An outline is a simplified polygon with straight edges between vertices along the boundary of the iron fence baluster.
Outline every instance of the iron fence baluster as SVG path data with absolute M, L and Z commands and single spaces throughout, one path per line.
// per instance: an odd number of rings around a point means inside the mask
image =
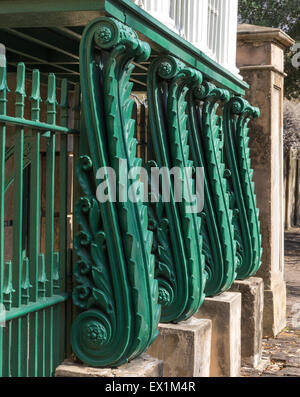
M 39 296 L 38 291 L 39 286 L 38 282 L 39 242 L 40 236 L 40 166 L 40 130 L 32 130 L 32 137 L 31 161 L 30 174 L 30 216 L 29 239 L 30 278 L 32 283 L 32 287 L 30 290 L 30 298 L 31 302 L 37 302 Z M 30 338 L 29 361 L 29 376 L 38 376 L 38 352 L 39 312 L 37 311 L 30 315 Z M 40 74 L 38 70 L 34 70 L 32 74 L 32 90 L 30 99 L 31 101 L 31 119 L 34 121 L 39 121 L 40 117 L 40 104 L 41 100 L 40 91 Z
M 54 291 L 53 287 L 54 283 L 53 276 L 53 264 L 54 242 L 54 227 L 55 229 L 54 216 L 55 172 L 55 134 L 50 130 L 50 135 L 47 141 L 46 158 L 46 209 L 45 232 L 45 237 L 46 241 L 45 246 L 45 251 L 46 271 L 48 282 L 46 285 L 46 297 L 52 297 Z M 50 376 L 53 368 L 53 307 L 51 307 L 46 310 L 46 336 L 47 340 L 46 349 L 46 376 Z M 55 125 L 56 120 L 56 107 L 57 103 L 56 96 L 56 80 L 54 74 L 49 74 L 48 85 L 47 110 L 47 123 Z
M 78 179 L 76 176 L 75 167 L 79 159 L 80 149 L 80 135 L 73 135 L 73 160 L 72 164 L 73 168 L 72 183 L 73 200 L 72 201 L 72 241 L 79 231 L 79 226 L 75 219 L 74 213 L 75 205 L 78 200 L 80 196 L 80 189 Z M 74 92 L 72 109 L 74 113 L 74 128 L 80 130 L 83 123 L 80 112 L 81 99 L 81 95 L 80 84 L 76 84 Z M 78 258 L 74 249 L 73 249 L 68 259 L 67 267 L 64 272 L 65 278 L 64 288 L 72 294 L 73 286 L 73 264 L 77 262 Z M 69 327 L 71 318 L 76 316 L 76 311 L 79 309 L 73 304 L 71 299 L 67 304 L 66 321 L 68 327 Z M 71 332 L 71 327 L 67 329 L 66 338 L 67 354 L 70 355 L 72 350 L 71 349 L 71 342 L 70 338 Z
M 12 350 L 12 321 L 8 320 L 5 324 L 4 332 L 2 349 L 3 363 L 3 377 L 9 377 L 13 374 L 11 372 Z M 12 304 L 12 296 L 15 291 L 13 287 L 12 280 L 12 261 L 5 262 L 4 271 L 3 294 L 3 301 L 7 312 L 11 310 Z
M 15 128 L 14 172 L 14 197 L 13 220 L 13 273 L 12 273 L 15 292 L 13 295 L 13 307 L 21 307 L 21 281 L 23 254 L 23 243 L 22 239 L 23 235 L 22 223 L 23 209 L 23 167 L 24 145 L 24 128 L 19 126 Z M 13 358 L 12 369 L 12 376 L 22 376 L 21 369 L 21 326 L 22 320 L 20 318 L 13 321 L 13 339 L 14 341 L 12 354 Z M 25 84 L 25 67 L 24 63 L 19 63 L 17 70 L 16 102 L 16 117 L 23 118 L 24 116 Z
M 59 222 L 59 241 L 60 263 L 60 268 L 65 270 L 67 259 L 67 250 L 68 234 L 67 225 L 68 207 L 67 209 L 68 201 L 68 172 L 67 174 L 68 166 L 68 135 L 60 135 L 60 152 L 59 175 Z M 68 127 L 68 114 L 69 110 L 68 99 L 68 80 L 63 78 L 61 88 L 60 115 L 60 124 L 63 126 Z M 65 277 L 64 273 L 62 277 Z
M 60 325 L 62 320 L 63 324 L 63 317 L 65 314 L 65 305 L 59 304 L 53 308 L 53 330 L 54 328 L 53 337 L 53 366 L 51 369 L 52 373 L 54 371 L 58 363 L 63 361 L 63 357 L 61 353 L 65 351 L 64 344 L 64 336 L 65 330 Z M 53 257 L 53 285 L 54 293 L 58 295 L 61 290 L 61 282 L 60 265 L 60 261 L 61 261 L 59 252 L 54 252 Z
M 64 283 L 66 278 L 68 238 L 68 190 L 69 186 L 68 171 L 68 165 L 69 161 L 68 152 L 68 148 L 69 140 L 67 135 L 60 135 L 60 147 L 59 170 L 59 259 L 58 266 L 59 278 L 57 281 L 57 287 L 59 292 L 62 287 L 62 283 Z M 60 114 L 60 125 L 68 127 L 69 119 L 69 109 L 68 80 L 63 78 L 61 85 Z M 57 323 L 63 320 L 63 316 L 66 316 L 66 306 L 60 305 L 56 309 L 56 319 Z M 66 341 L 64 336 L 65 330 L 61 329 L 61 335 L 57 335 L 57 343 L 62 344 L 63 348 L 59 349 L 55 347 L 57 351 L 61 352 L 65 351 L 65 345 Z M 56 358 L 62 360 L 62 356 Z
M 3 306 L 3 289 L 4 267 L 4 215 L 5 193 L 5 155 L 6 133 L 6 128 L 5 123 L 0 123 L 0 314 L 2 314 Z M 7 100 L 6 95 L 8 90 L 7 86 L 6 73 L 6 65 L 5 50 L 0 56 L 1 61 L 0 66 L 0 115 L 6 115 L 6 106 Z M 0 378 L 3 373 L 4 358 L 0 353 Z M 0 349 L 3 343 L 3 337 L 4 327 L 0 325 Z
M 39 330 L 38 337 L 38 377 L 45 377 L 46 375 L 46 317 L 46 313 L 47 309 L 42 309 L 38 319 L 39 323 L 38 326 Z M 38 293 L 40 298 L 46 298 L 46 289 L 47 277 L 45 267 L 45 258 L 43 254 L 39 254 L 38 273 L 38 284 L 39 282 Z
M 21 344 L 21 373 L 23 377 L 29 377 L 29 327 L 30 315 L 29 313 L 21 317 L 21 329 L 22 327 L 21 333 L 22 337 Z M 21 295 L 22 305 L 28 305 L 30 296 L 29 291 L 32 286 L 30 283 L 29 272 L 29 260 L 26 256 L 23 260 L 22 268 L 21 287 L 22 291 Z

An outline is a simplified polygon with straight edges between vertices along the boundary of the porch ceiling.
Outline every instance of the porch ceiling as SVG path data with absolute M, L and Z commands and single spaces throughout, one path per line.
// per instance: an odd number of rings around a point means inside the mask
M 71 84 L 75 84 L 79 82 L 80 78 L 79 65 L 79 47 L 82 33 L 84 26 L 67 26 L 65 27 L 24 27 L 20 28 L 0 27 L 0 43 L 4 44 L 6 48 L 6 52 L 8 72 L 16 72 L 18 62 L 24 62 L 26 66 L 26 70 L 30 72 L 34 69 L 39 69 L 42 77 L 46 80 L 48 73 L 54 72 L 58 79 L 67 78 Z M 149 62 L 145 62 L 140 64 L 135 64 L 136 66 L 131 79 L 134 84 L 135 91 L 146 91 L 146 81 L 147 69 Z M 155 51 L 152 56 L 155 56 Z

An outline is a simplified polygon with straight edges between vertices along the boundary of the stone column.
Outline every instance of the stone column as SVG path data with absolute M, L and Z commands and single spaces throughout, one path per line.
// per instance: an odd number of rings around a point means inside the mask
M 250 85 L 250 89 L 247 93 L 247 98 L 253 106 L 258 106 L 261 111 L 261 117 L 257 120 L 251 122 L 250 129 L 250 146 L 257 202 L 260 213 L 263 252 L 262 264 L 257 276 L 263 278 L 264 282 L 264 336 L 272 337 L 278 334 L 286 325 L 286 288 L 284 280 L 284 207 L 283 162 L 283 101 L 284 71 L 284 49 L 292 45 L 294 41 L 280 29 L 261 27 L 250 25 L 238 25 L 237 65 L 244 79 Z

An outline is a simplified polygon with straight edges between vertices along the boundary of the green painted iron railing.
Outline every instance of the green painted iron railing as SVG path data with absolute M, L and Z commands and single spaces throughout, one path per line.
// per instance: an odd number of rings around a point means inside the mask
M 83 111 L 81 141 L 81 156 L 77 163 L 77 176 L 84 194 L 76 204 L 75 213 L 80 229 L 74 240 L 74 247 L 80 259 L 75 265 L 74 272 L 78 284 L 73 292 L 73 301 L 81 310 L 72 326 L 71 339 L 74 352 L 81 360 L 93 366 L 116 366 L 133 358 L 145 351 L 155 338 L 157 322 L 178 322 L 188 319 L 198 311 L 206 295 L 213 296 L 229 289 L 236 278 L 245 278 L 255 274 L 260 264 L 261 242 L 248 145 L 247 128 L 248 116 L 256 116 L 256 111 L 243 99 L 234 97 L 228 90 L 218 88 L 198 71 L 171 55 L 155 56 L 148 69 L 147 90 L 148 109 L 151 137 L 146 153 L 148 171 L 153 166 L 169 170 L 167 176 L 170 189 L 170 202 L 148 203 L 147 208 L 140 200 L 144 188 L 139 180 L 129 181 L 119 161 L 126 158 L 129 170 L 142 164 L 136 157 L 136 144 L 130 96 L 132 87 L 129 81 L 133 67 L 132 62 L 146 61 L 150 54 L 149 46 L 139 40 L 135 32 L 129 27 L 112 18 L 103 17 L 91 22 L 84 30 L 80 48 L 80 67 Z M 198 214 L 188 211 L 188 201 L 177 202 L 170 172 L 175 167 L 182 172 L 187 168 L 202 167 L 204 171 L 204 210 Z M 113 200 L 111 180 L 106 180 L 107 202 L 96 202 L 97 170 L 107 165 L 117 172 L 117 185 L 133 189 L 140 199 L 135 202 Z M 183 185 L 186 189 L 194 191 L 194 186 Z
M 67 306 L 70 302 L 67 288 L 70 272 L 68 256 L 67 233 L 68 140 L 75 131 L 68 128 L 69 96 L 67 80 L 63 80 L 60 89 L 61 95 L 60 106 L 60 123 L 56 119 L 57 106 L 56 93 L 56 81 L 54 73 L 49 75 L 46 117 L 46 122 L 40 120 L 41 107 L 40 82 L 39 71 L 34 69 L 31 77 L 32 87 L 30 99 L 31 103 L 31 119 L 24 118 L 26 78 L 24 63 L 18 63 L 15 96 L 15 116 L 8 116 L 6 110 L 8 92 L 5 59 L 2 55 L 0 70 L 0 209 L 1 213 L 0 232 L 0 301 L 6 309 L 1 311 L 0 344 L 0 376 L 51 376 L 57 366 L 64 358 L 68 350 L 68 333 Z M 5 258 L 4 250 L 10 242 L 5 235 L 4 223 L 6 194 L 13 187 L 13 232 L 11 258 Z M 42 242 L 41 199 L 41 145 L 46 146 L 46 164 L 45 221 L 44 242 Z M 56 185 L 59 192 L 59 229 L 54 226 L 55 190 Z M 55 177 L 55 142 L 59 134 L 59 182 Z M 6 139 L 7 135 L 14 136 L 14 145 L 10 148 L 6 148 Z M 29 173 L 29 186 L 25 186 L 24 169 Z M 8 170 L 8 158 L 13 158 L 13 170 Z M 24 200 L 24 190 L 28 191 L 28 204 Z M 55 248 L 55 240 L 58 232 L 59 245 Z M 28 228 L 24 226 L 25 217 L 29 220 Z
M 63 80 L 60 89 L 60 123 L 56 121 L 57 102 L 55 75 L 49 74 L 46 120 L 40 121 L 40 89 L 39 72 L 35 69 L 32 74 L 31 119 L 24 118 L 25 100 L 25 67 L 22 62 L 18 66 L 14 117 L 6 114 L 7 90 L 5 62 L 0 67 L 0 301 L 5 307 L 5 327 L 0 327 L 0 372 L 2 376 L 50 376 L 69 351 L 69 336 L 75 355 L 91 366 L 118 366 L 145 352 L 157 335 L 158 322 L 178 322 L 188 319 L 198 311 L 206 296 L 213 296 L 228 290 L 236 278 L 243 279 L 255 274 L 260 265 L 261 239 L 247 137 L 249 116 L 256 117 L 259 113 L 248 102 L 232 93 L 225 79 L 222 83 L 228 90 L 215 86 L 205 68 L 193 67 L 172 55 L 158 51 L 148 64 L 151 47 L 141 40 L 133 29 L 113 18 L 101 17 L 91 22 L 83 31 L 80 48 L 80 79 L 82 95 L 82 114 L 79 115 L 80 95 L 78 86 L 75 93 L 75 122 L 77 130 L 69 128 L 69 97 L 67 80 Z M 202 166 L 204 174 L 204 210 L 199 214 L 188 211 L 188 201 L 177 202 L 169 172 L 170 203 L 143 203 L 143 187 L 138 169 L 144 160 L 150 166 L 184 169 Z M 137 144 L 133 114 L 132 85 L 130 81 L 135 63 L 146 63 L 148 108 L 140 118 L 144 121 L 149 114 L 150 134 L 147 130 L 147 148 Z M 102 167 L 112 167 L 116 173 L 116 185 L 132 191 L 136 200 L 114 199 L 110 179 L 106 179 L 106 201 L 99 201 L 96 194 L 98 169 Z M 13 186 L 13 237 L 11 258 L 5 258 L 4 208 L 7 194 Z M 69 186 L 72 182 L 75 216 L 72 261 L 68 259 L 67 223 Z M 46 147 L 45 178 L 45 237 L 41 245 L 41 177 L 40 154 L 41 146 Z M 74 172 L 73 181 L 68 181 L 68 149 L 70 135 L 74 136 Z M 59 191 L 59 228 L 55 227 L 55 186 Z M 70 330 L 72 308 L 67 294 L 71 289 L 77 316 Z M 125 159 L 129 170 L 135 169 L 135 179 L 129 180 L 122 163 Z M 7 149 L 6 138 L 8 132 L 14 131 L 15 144 Z M 70 264 L 73 260 L 76 287 L 72 288 Z M 59 182 L 55 174 L 57 149 L 59 146 Z M 14 169 L 9 173 L 6 166 L 12 158 Z M 142 133 L 138 131 L 137 138 L 142 141 Z M 193 185 L 184 188 L 195 190 Z M 138 103 L 136 114 L 141 111 Z M 161 45 L 166 40 L 160 37 Z

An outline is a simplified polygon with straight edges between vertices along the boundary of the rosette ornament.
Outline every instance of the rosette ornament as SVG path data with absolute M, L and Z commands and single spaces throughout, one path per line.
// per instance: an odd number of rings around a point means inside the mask
M 203 248 L 206 261 L 205 266 L 208 276 L 205 292 L 209 296 L 217 295 L 229 289 L 236 278 L 236 269 L 239 261 L 236 255 L 236 244 L 233 225 L 233 214 L 230 208 L 230 199 L 227 189 L 227 182 L 225 178 L 227 172 L 223 160 L 223 145 L 224 139 L 222 119 L 217 113 L 220 107 L 229 101 L 230 95 L 228 91 L 219 88 L 206 81 L 188 94 L 189 140 L 192 156 L 195 166 L 204 168 L 204 210 L 202 214 L 202 221 L 201 234 L 203 238 Z
M 181 171 L 179 179 L 184 177 L 184 169 L 193 169 L 193 163 L 189 157 L 186 105 L 186 95 L 202 82 L 202 76 L 200 72 L 187 66 L 173 56 L 158 57 L 149 67 L 148 76 L 148 101 L 152 143 L 156 165 L 161 169 L 165 167 L 165 176 L 170 192 L 170 202 L 149 203 L 149 212 L 150 224 L 154 234 L 154 242 L 153 249 L 156 259 L 156 269 L 155 274 L 159 282 L 159 301 L 162 306 L 161 322 L 178 322 L 189 318 L 198 311 L 204 299 L 204 291 L 206 279 L 206 274 L 204 269 L 205 259 L 202 253 L 202 240 L 200 232 L 201 220 L 197 213 L 189 211 L 189 204 L 184 194 L 180 201 L 176 199 L 176 187 L 172 182 L 170 170 L 174 167 Z M 194 184 L 188 185 L 182 180 L 183 189 L 190 189 L 194 192 Z
M 260 266 L 262 253 L 259 214 L 256 202 L 256 197 L 254 192 L 253 171 L 251 165 L 248 131 L 249 131 L 248 124 L 251 116 L 254 118 L 259 117 L 260 113 L 259 109 L 250 105 L 246 100 L 240 97 L 233 97 L 224 108 L 224 124 L 225 150 L 226 166 L 229 170 L 228 177 L 228 188 L 231 198 L 231 207 L 234 212 L 234 216 L 233 220 L 235 229 L 235 237 L 237 241 L 237 253 L 239 260 L 239 264 L 237 268 L 237 279 L 244 279 L 255 275 Z
M 74 239 L 74 247 L 80 259 L 76 264 L 74 273 L 78 283 L 73 292 L 73 301 L 82 310 L 74 321 L 71 331 L 71 342 L 75 355 L 88 365 L 99 367 L 116 367 L 136 357 L 145 351 L 156 337 L 160 311 L 158 300 L 158 284 L 154 277 L 154 257 L 151 253 L 153 235 L 148 229 L 147 207 L 142 202 L 143 187 L 137 171 L 135 180 L 127 180 L 127 176 L 120 168 L 121 160 L 127 160 L 128 169 L 140 166 L 140 161 L 136 156 L 136 141 L 134 137 L 134 122 L 131 118 L 132 102 L 130 96 L 132 85 L 129 80 L 133 67 L 132 61 L 146 61 L 151 53 L 149 45 L 139 40 L 136 33 L 131 29 L 118 21 L 111 18 L 102 17 L 91 22 L 84 30 L 80 46 L 80 72 L 82 96 L 82 109 L 81 156 L 78 162 L 76 172 L 85 196 L 80 198 L 75 208 L 75 215 L 81 229 Z M 136 200 L 126 200 L 116 203 L 113 196 L 113 187 L 107 177 L 107 200 L 96 200 L 96 180 L 97 170 L 102 167 L 111 167 L 115 170 L 117 186 L 128 186 L 135 195 Z

